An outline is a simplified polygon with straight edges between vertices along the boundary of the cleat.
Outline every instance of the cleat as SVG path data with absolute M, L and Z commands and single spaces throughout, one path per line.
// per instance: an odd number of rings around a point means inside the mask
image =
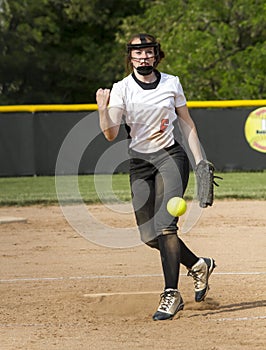
M 208 280 L 215 267 L 216 267 L 214 259 L 210 258 L 200 258 L 196 264 L 190 269 L 188 269 L 188 276 L 192 276 L 194 280 L 195 292 L 195 300 L 196 302 L 200 302 L 204 300 L 208 292 L 209 288 Z
M 172 319 L 178 311 L 183 310 L 184 306 L 183 300 L 181 296 L 179 291 L 176 289 L 166 289 L 160 296 L 160 303 L 158 308 L 156 312 L 153 316 L 153 320 L 157 321 L 158 320 L 163 320 Z

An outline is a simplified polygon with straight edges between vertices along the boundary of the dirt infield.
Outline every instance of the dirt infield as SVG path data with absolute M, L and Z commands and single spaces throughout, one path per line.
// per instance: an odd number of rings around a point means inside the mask
M 190 232 L 179 236 L 200 255 L 214 257 L 218 266 L 211 278 L 211 288 L 205 302 L 195 304 L 192 278 L 186 276 L 186 270 L 182 266 L 179 287 L 186 307 L 171 321 L 155 322 L 150 318 L 157 308 L 160 293 L 163 287 L 163 280 L 159 256 L 157 252 L 143 245 L 124 249 L 112 249 L 91 243 L 76 232 L 65 219 L 59 207 L 0 207 L 0 217 L 27 218 L 26 222 L 0 223 L 1 246 L 0 261 L 1 270 L 0 283 L 1 302 L 0 307 L 0 350 L 33 349 L 109 350 L 140 349 L 243 350 L 264 350 L 266 342 L 266 235 L 266 205 L 264 201 L 216 201 L 212 208 L 205 209 L 202 215 Z M 132 214 L 122 218 L 110 216 L 103 206 L 91 206 L 90 210 L 100 220 L 107 220 L 110 225 L 120 227 L 121 221 L 127 225 L 135 225 Z

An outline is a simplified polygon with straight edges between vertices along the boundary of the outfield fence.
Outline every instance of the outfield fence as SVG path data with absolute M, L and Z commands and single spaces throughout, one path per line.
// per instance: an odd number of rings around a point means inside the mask
M 126 139 L 127 135 L 125 128 L 121 128 L 117 139 L 112 144 L 105 140 L 99 128 L 97 104 L 79 104 L 75 105 L 48 105 L 0 106 L 0 176 L 54 175 L 59 152 L 65 139 L 69 134 L 80 122 L 84 122 L 84 126 L 73 142 L 73 147 L 82 140 L 91 139 L 81 157 L 78 170 L 79 174 L 89 174 L 94 173 L 96 164 L 103 153 L 112 145 Z M 197 127 L 200 139 L 208 159 L 212 161 L 219 171 L 232 171 L 236 170 L 251 171 L 266 170 L 266 148 L 264 144 L 266 136 L 266 100 L 230 100 L 228 101 L 189 101 L 188 105 L 193 119 Z M 259 109 L 263 112 L 258 114 L 262 125 L 255 126 L 254 132 L 259 131 L 259 136 L 261 140 L 261 149 L 256 149 L 248 142 L 245 132 L 245 126 L 250 114 Z M 65 168 L 64 174 L 76 173 L 76 169 L 72 168 L 71 156 Z M 128 165 L 125 160 L 116 168 L 116 172 L 127 172 Z M 101 168 L 104 173 L 109 173 L 112 167 L 107 161 L 106 166 Z

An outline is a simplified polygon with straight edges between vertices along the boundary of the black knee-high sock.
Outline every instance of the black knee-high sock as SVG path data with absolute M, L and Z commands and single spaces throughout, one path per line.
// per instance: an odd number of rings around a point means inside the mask
M 180 263 L 188 268 L 190 268 L 197 262 L 199 258 L 188 248 L 180 238 L 178 238 L 179 242 L 180 250 Z
M 178 236 L 178 244 L 180 251 L 180 263 L 186 267 L 188 268 L 192 268 L 193 265 L 198 261 L 199 257 L 194 254 L 185 244 Z M 149 246 L 158 250 L 160 250 L 158 238 L 146 243 Z
M 166 235 L 162 235 L 158 237 L 158 240 L 163 270 L 165 282 L 165 289 L 170 288 L 177 289 L 178 285 L 179 274 L 180 264 L 180 248 L 178 238 L 176 234 L 168 234 Z

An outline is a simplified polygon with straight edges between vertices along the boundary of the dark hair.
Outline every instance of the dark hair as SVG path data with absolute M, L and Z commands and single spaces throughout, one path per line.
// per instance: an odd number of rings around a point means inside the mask
M 135 46 L 142 47 L 140 46 L 145 47 L 149 46 L 154 47 L 156 60 L 154 64 L 155 68 L 165 56 L 164 52 L 161 50 L 161 46 L 154 36 L 146 33 L 142 34 L 136 34 L 131 37 L 127 44 L 127 52 L 126 65 L 127 71 L 128 73 L 132 71 L 131 54 L 131 50 L 135 47 L 132 44 L 133 40 L 138 38 L 141 40 L 141 44 Z M 148 44 L 147 45 L 147 46 L 144 45 Z

